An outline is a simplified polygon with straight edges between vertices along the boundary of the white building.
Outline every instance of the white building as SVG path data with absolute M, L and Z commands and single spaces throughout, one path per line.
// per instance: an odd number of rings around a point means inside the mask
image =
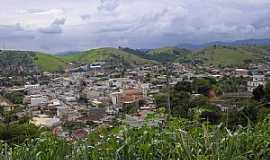
M 40 84 L 37 84 L 33 85 L 25 85 L 25 89 L 28 90 L 35 89 L 39 89 L 40 88 Z
M 35 107 L 44 106 L 48 104 L 48 97 L 47 96 L 39 95 L 31 95 L 30 98 L 30 105 L 31 107 Z
M 254 92 L 252 91 L 260 85 L 265 85 L 265 76 L 263 75 L 253 75 L 252 78 L 252 80 L 248 81 L 247 86 L 247 88 L 249 92 Z
M 61 122 L 59 118 L 50 118 L 46 115 L 39 115 L 39 117 L 33 117 L 32 121 L 31 122 L 37 126 L 47 127 L 50 128 L 55 127 L 61 124 Z

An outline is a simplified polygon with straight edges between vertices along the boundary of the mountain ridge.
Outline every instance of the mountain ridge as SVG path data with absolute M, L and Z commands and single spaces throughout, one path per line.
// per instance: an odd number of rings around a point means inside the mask
M 259 46 L 270 45 L 270 38 L 266 38 L 264 39 L 245 39 L 241 40 L 227 41 L 214 41 L 200 44 L 184 43 L 176 45 L 176 47 L 190 49 L 194 50 L 195 49 L 205 48 L 210 46 L 217 45 L 232 46 L 249 45 L 257 45 Z

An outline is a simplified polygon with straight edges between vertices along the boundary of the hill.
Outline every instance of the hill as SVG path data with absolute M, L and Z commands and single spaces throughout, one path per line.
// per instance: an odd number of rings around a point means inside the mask
M 60 71 L 64 71 L 64 70 L 68 63 L 63 59 L 60 57 L 59 57 L 52 55 L 41 53 L 36 53 L 34 56 L 34 61 L 36 65 L 37 65 L 39 70 L 44 71 L 51 72 Z
M 161 48 L 152 50 L 147 53 L 145 58 L 146 58 L 161 62 L 172 62 L 176 60 L 178 58 L 186 55 L 192 52 L 186 49 L 182 49 L 173 47 L 167 47 L 165 48 Z
M 129 66 L 148 64 L 156 63 L 156 62 L 149 60 L 144 59 L 135 55 L 113 48 L 102 48 L 100 49 L 95 49 L 83 52 L 70 54 L 72 55 L 58 56 L 38 52 L 28 51 L 22 51 L 8 50 L 0 51 L 0 75 L 17 75 L 30 74 L 34 74 L 38 72 L 55 72 L 64 71 L 68 64 L 72 62 L 78 64 L 78 65 L 91 63 L 99 61 L 103 61 L 110 62 L 115 65 L 116 64 L 121 64 Z
M 129 66 L 140 65 L 147 64 L 151 64 L 156 63 L 156 62 L 149 60 L 144 59 L 138 56 L 121 50 L 114 48 L 101 48 L 99 49 L 95 49 L 83 52 L 76 54 L 71 55 L 62 57 L 64 60 L 70 62 L 74 62 L 82 64 L 92 63 L 94 62 L 103 61 L 115 64 L 121 64 L 119 63 Z
M 244 40 L 226 41 L 217 41 L 211 42 L 200 44 L 185 43 L 179 44 L 175 47 L 190 49 L 195 50 L 193 49 L 197 49 L 206 48 L 214 45 L 231 46 L 243 46 L 248 45 L 263 46 L 270 45 L 270 39 L 244 39 Z
M 7 50 L 3 50 L 5 51 L 0 51 L 0 74 L 3 75 L 9 75 L 28 74 L 32 74 L 36 73 L 40 71 L 46 71 L 50 72 L 61 71 L 64 69 L 67 64 L 65 61 L 60 58 L 59 57 L 47 54 L 34 52 L 30 51 L 23 51 Z
M 223 66 L 243 66 L 249 63 L 266 63 L 269 58 L 270 54 L 270 50 L 269 47 L 265 46 L 221 46 L 216 45 L 209 47 L 195 51 L 191 54 L 189 54 L 184 57 L 178 59 L 178 61 L 183 62 L 195 62 L 204 64 L 208 65 Z

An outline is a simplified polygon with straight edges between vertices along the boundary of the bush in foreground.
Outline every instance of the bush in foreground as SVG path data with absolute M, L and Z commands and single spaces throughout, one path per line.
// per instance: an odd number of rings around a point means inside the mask
M 192 160 L 197 159 L 226 159 L 230 160 L 235 159 L 270 159 L 270 119 L 268 118 L 254 127 L 240 128 L 233 132 L 231 132 L 222 125 L 212 126 L 195 122 L 191 122 L 181 119 L 173 118 L 164 125 L 156 127 L 145 126 L 138 128 L 133 128 L 123 125 L 112 128 L 99 128 L 84 141 L 68 142 L 46 134 L 37 139 L 30 140 L 22 145 L 9 146 L 3 143 L 1 145 L 1 159 L 12 160 L 10 159 L 26 160 L 30 159 L 37 160 L 68 160 L 72 159 L 76 160 L 89 159 L 126 159 L 124 160 L 133 159 L 188 159 Z

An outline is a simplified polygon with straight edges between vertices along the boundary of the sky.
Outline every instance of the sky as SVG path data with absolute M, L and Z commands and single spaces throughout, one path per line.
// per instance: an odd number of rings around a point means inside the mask
M 270 0 L 0 0 L 0 48 L 26 50 L 33 50 L 53 53 L 67 51 L 87 50 L 87 49 L 103 47 L 116 47 L 121 46 L 135 48 L 155 48 L 176 45 L 182 43 L 191 43 L 195 44 L 213 41 L 229 41 L 242 39 L 261 38 L 270 38 Z

